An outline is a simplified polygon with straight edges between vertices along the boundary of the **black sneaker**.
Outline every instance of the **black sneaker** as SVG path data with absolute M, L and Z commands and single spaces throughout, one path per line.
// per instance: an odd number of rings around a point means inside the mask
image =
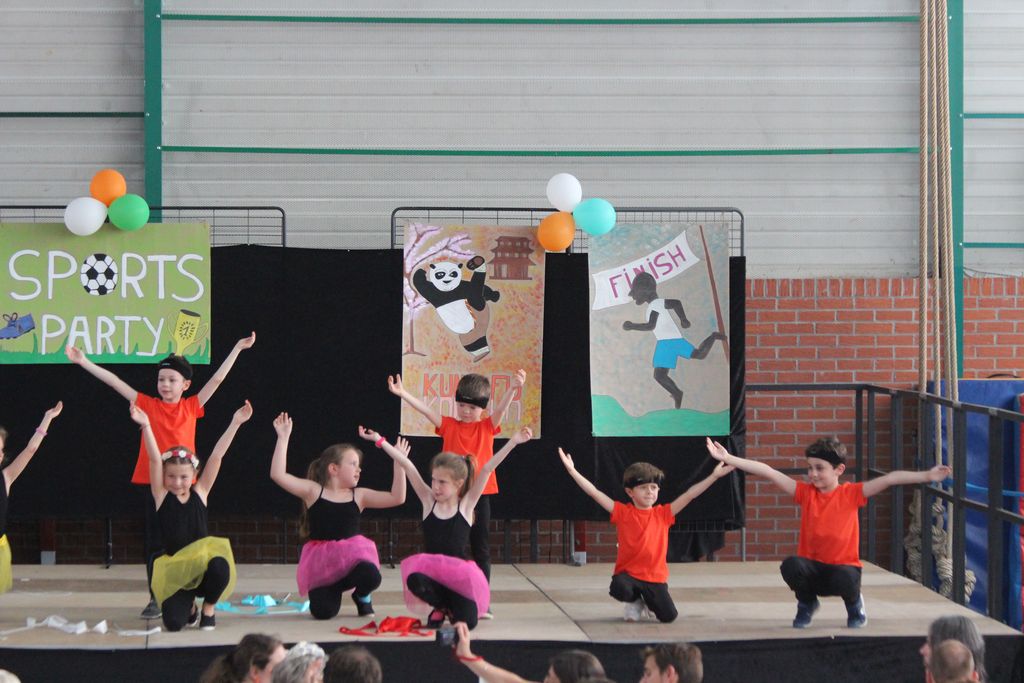
M 213 631 L 216 627 L 216 622 L 215 615 L 210 615 L 202 614 L 199 622 L 199 626 L 200 630 L 207 631 Z
M 195 628 L 199 625 L 200 621 L 200 611 L 194 603 L 192 609 L 190 613 L 187 625 L 185 625 L 189 628 Z
M 434 609 L 429 616 L 425 626 L 426 629 L 439 629 L 444 622 L 445 618 L 444 612 L 438 609 Z
M 847 628 L 861 628 L 865 626 L 867 622 L 867 618 L 863 596 L 861 594 L 853 605 L 847 605 L 848 618 L 847 623 Z
M 358 616 L 363 617 L 370 617 L 374 616 L 374 608 L 372 602 L 372 600 L 368 594 L 364 599 L 357 597 L 353 591 L 352 599 L 356 607 Z
M 813 602 L 809 603 L 798 601 L 798 606 L 797 613 L 792 623 L 793 628 L 807 628 L 811 623 L 813 616 L 820 607 L 820 602 L 815 598 Z
M 162 615 L 162 610 L 160 606 L 156 601 L 157 600 L 151 598 L 151 599 L 144 609 L 140 612 L 140 617 L 144 619 L 159 619 Z

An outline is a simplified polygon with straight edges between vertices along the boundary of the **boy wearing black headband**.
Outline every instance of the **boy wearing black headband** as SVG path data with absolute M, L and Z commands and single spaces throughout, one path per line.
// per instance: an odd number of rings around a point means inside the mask
M 634 622 L 651 613 L 662 623 L 673 622 L 678 614 L 668 589 L 668 571 L 667 560 L 668 532 L 678 513 L 719 479 L 736 469 L 731 465 L 719 463 L 707 477 L 692 486 L 669 504 L 656 505 L 664 474 L 660 469 L 646 462 L 635 463 L 626 468 L 623 477 L 625 491 L 633 505 L 614 501 L 576 470 L 570 454 L 559 448 L 558 453 L 567 471 L 581 489 L 612 516 L 610 521 L 616 528 L 618 547 L 617 558 L 609 591 L 612 598 L 625 603 L 624 620 Z
M 765 464 L 732 455 L 719 443 L 707 438 L 707 447 L 712 457 L 748 473 L 766 477 L 801 506 L 801 525 L 797 555 L 786 558 L 781 565 L 782 578 L 795 593 L 798 601 L 797 614 L 793 621 L 793 628 L 807 628 L 819 606 L 818 596 L 841 596 L 846 606 L 848 628 L 863 628 L 867 620 L 861 588 L 861 562 L 859 556 L 859 530 L 858 509 L 866 504 L 868 498 L 892 486 L 943 481 L 951 475 L 951 468 L 940 464 L 926 471 L 894 471 L 866 482 L 840 484 L 839 479 L 845 470 L 846 448 L 836 438 L 824 438 L 816 441 L 806 449 L 808 483 L 799 482 Z
M 241 351 L 252 347 L 255 341 L 255 331 L 249 336 L 238 340 L 216 372 L 196 394 L 188 397 L 182 395 L 190 388 L 193 375 L 192 366 L 185 357 L 172 354 L 158 361 L 157 396 L 150 396 L 137 391 L 112 372 L 93 363 L 82 350 L 72 346 L 66 346 L 66 354 L 72 363 L 77 364 L 130 402 L 134 402 L 149 418 L 159 449 L 164 450 L 176 445 L 182 445 L 195 453 L 196 421 L 204 415 L 204 406 L 227 376 Z M 150 492 L 149 459 L 144 440 L 141 441 L 135 469 L 131 481 L 142 488 L 146 513 L 144 531 L 144 553 L 150 584 L 152 577 L 152 560 L 164 553 L 153 498 Z M 161 618 L 161 610 L 154 598 L 139 615 L 147 619 Z
M 511 385 L 489 416 L 484 416 L 491 397 L 490 381 L 482 375 L 470 373 L 461 377 L 455 392 L 455 416 L 442 416 L 438 410 L 428 405 L 405 389 L 400 375 L 388 376 L 388 390 L 404 400 L 434 425 L 436 434 L 443 438 L 442 451 L 474 457 L 474 469 L 479 472 L 494 455 L 494 437 L 501 433 L 500 424 L 515 394 L 521 392 L 526 380 L 526 372 L 521 368 L 512 377 Z M 495 474 L 491 472 L 476 507 L 470 534 L 470 547 L 473 558 L 489 582 L 490 574 L 489 532 L 490 512 L 489 496 L 499 492 Z M 494 616 L 489 611 L 479 615 L 483 620 Z

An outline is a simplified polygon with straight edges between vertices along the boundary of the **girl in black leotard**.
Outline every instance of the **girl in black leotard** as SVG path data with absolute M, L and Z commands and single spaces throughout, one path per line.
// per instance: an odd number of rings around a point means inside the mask
M 487 579 L 474 561 L 467 559 L 466 551 L 474 510 L 489 476 L 517 445 L 532 438 L 532 432 L 526 427 L 511 435 L 507 443 L 484 466 L 474 479 L 470 458 L 445 452 L 439 454 L 431 460 L 431 485 L 427 484 L 407 456 L 391 454 L 402 466 L 423 507 L 422 526 L 425 552 L 406 558 L 401 565 L 405 601 L 408 608 L 414 612 L 427 612 L 431 607 L 427 622 L 428 627 L 437 628 L 447 617 L 454 623 L 462 620 L 471 628 L 475 627 L 479 615 L 489 609 L 490 592 Z
M 390 492 L 358 487 L 362 453 L 351 444 L 336 444 L 327 448 L 310 464 L 305 480 L 287 473 L 287 451 L 293 420 L 283 412 L 273 421 L 278 437 L 271 465 L 271 479 L 286 491 L 302 500 L 303 510 L 300 535 L 308 541 L 304 544 L 297 571 L 297 581 L 300 594 L 309 595 L 311 615 L 318 619 L 329 619 L 338 614 L 343 593 L 351 589 L 358 616 L 372 616 L 374 612 L 370 595 L 381 583 L 378 552 L 375 543 L 359 533 L 360 512 L 367 508 L 384 508 L 400 505 L 405 502 L 406 482 L 404 471 L 396 463 Z M 382 438 L 375 439 L 377 447 L 405 456 L 409 449 L 407 442 L 399 437 L 394 447 Z
M 161 604 L 163 624 L 168 631 L 178 631 L 187 626 L 198 626 L 203 630 L 213 630 L 215 626 L 215 605 L 223 597 L 230 595 L 233 590 L 236 576 L 233 557 L 228 539 L 208 536 L 207 513 L 207 497 L 218 475 L 222 460 L 240 426 L 252 416 L 252 407 L 248 401 L 234 413 L 230 424 L 215 445 L 198 480 L 199 461 L 195 454 L 183 446 L 173 446 L 165 452 L 160 452 L 146 413 L 132 402 L 130 406 L 131 417 L 140 427 L 149 457 L 150 486 L 167 554 L 155 559 L 151 587 L 156 600 Z M 196 596 L 204 598 L 202 608 L 198 609 L 195 602 Z
M 28 464 L 46 435 L 51 421 L 62 412 L 62 402 L 58 402 L 54 407 L 46 411 L 41 422 L 23 450 L 3 470 L 0 479 L 0 594 L 8 591 L 14 586 L 11 566 L 11 553 L 6 534 L 8 498 L 10 487 Z M 8 432 L 0 426 L 0 461 L 2 461 Z

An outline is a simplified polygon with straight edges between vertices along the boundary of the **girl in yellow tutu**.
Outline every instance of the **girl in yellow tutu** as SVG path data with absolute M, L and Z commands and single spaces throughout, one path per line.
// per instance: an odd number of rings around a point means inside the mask
M 3 471 L 3 480 L 0 489 L 0 594 L 9 591 L 13 584 L 11 565 L 11 553 L 6 535 L 7 519 L 8 497 L 11 485 L 16 480 L 32 458 L 47 433 L 48 428 L 52 420 L 62 412 L 62 402 L 58 402 L 54 407 L 46 411 L 42 420 L 24 449 Z M 0 461 L 3 460 L 4 449 L 8 434 L 4 428 L 0 426 Z
M 222 461 L 239 427 L 252 416 L 252 406 L 247 402 L 234 413 L 230 424 L 215 445 L 198 480 L 199 461 L 195 454 L 183 446 L 174 446 L 161 453 L 158 447 L 147 414 L 132 402 L 130 406 L 131 417 L 140 427 L 149 457 L 150 485 L 167 554 L 157 558 L 154 563 L 151 589 L 157 601 L 161 605 L 164 627 L 169 631 L 178 631 L 187 626 L 198 626 L 203 630 L 213 630 L 215 626 L 215 604 L 233 591 L 236 577 L 232 552 L 228 539 L 208 536 L 207 498 L 219 472 Z M 202 610 L 198 609 L 195 602 L 197 595 L 203 598 Z
M 343 593 L 352 589 L 352 598 L 359 617 L 374 615 L 371 594 L 381 583 L 380 563 L 376 543 L 359 533 L 360 513 L 367 508 L 386 508 L 404 504 L 406 493 L 405 472 L 398 463 L 394 463 L 392 484 L 390 491 L 379 491 L 357 486 L 361 471 L 362 453 L 352 444 L 336 444 L 327 448 L 309 466 L 305 480 L 287 473 L 287 452 L 293 420 L 283 412 L 274 420 L 277 442 L 271 464 L 270 478 L 284 490 L 302 500 L 303 505 L 300 534 L 305 540 L 297 570 L 297 581 L 300 594 L 309 596 L 311 615 L 317 619 L 331 619 L 339 613 Z M 399 436 L 394 446 L 374 433 L 375 445 L 389 453 L 408 454 L 410 445 Z M 367 439 L 367 432 L 360 427 L 360 435 Z

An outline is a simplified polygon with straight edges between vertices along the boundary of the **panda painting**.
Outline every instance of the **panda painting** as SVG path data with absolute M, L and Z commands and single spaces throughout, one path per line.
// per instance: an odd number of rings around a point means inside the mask
M 489 302 L 498 302 L 501 294 L 486 285 L 486 267 L 484 258 L 478 255 L 471 258 L 465 265 L 473 274 L 468 281 L 463 279 L 462 266 L 457 263 L 446 261 L 432 263 L 426 268 L 418 270 L 413 274 L 412 283 L 418 293 L 434 307 L 445 326 L 459 337 L 460 342 L 475 362 L 490 353 L 486 335 L 489 325 L 490 311 Z

